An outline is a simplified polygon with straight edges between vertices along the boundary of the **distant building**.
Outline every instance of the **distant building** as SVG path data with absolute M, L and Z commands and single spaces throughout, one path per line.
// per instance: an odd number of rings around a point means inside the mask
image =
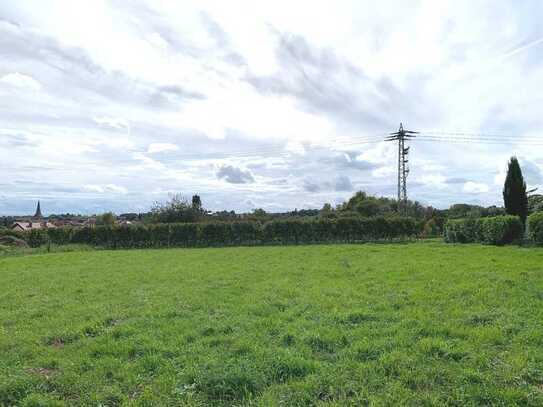
M 33 217 L 28 221 L 18 221 L 13 224 L 11 228 L 13 230 L 22 232 L 31 230 L 36 229 L 41 229 L 56 228 L 57 226 L 52 223 L 43 220 L 43 216 L 41 212 L 41 206 L 38 200 L 36 211 Z
M 96 217 L 91 217 L 84 221 L 82 225 L 83 226 L 92 227 L 96 226 Z
M 15 231 L 19 231 L 22 232 L 31 230 L 36 229 L 43 229 L 56 228 L 56 227 L 53 223 L 49 222 L 45 222 L 19 221 L 21 222 L 16 222 L 12 225 L 11 229 Z
M 43 218 L 41 211 L 40 202 L 41 201 L 38 201 L 36 211 L 34 216 L 33 217 L 34 220 L 39 220 Z

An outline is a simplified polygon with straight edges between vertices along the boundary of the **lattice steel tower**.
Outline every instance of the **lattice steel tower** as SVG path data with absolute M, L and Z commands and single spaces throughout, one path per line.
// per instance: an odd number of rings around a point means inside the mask
M 410 148 L 405 146 L 406 141 L 414 137 L 414 134 L 418 134 L 418 132 L 406 130 L 405 131 L 401 122 L 398 131 L 390 134 L 386 139 L 386 141 L 398 141 L 398 183 L 397 190 L 398 208 L 399 212 L 406 211 L 407 207 L 407 177 L 409 173 L 408 158 Z

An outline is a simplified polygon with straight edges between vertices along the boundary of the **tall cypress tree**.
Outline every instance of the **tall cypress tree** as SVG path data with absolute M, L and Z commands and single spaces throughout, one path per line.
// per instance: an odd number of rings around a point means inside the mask
M 526 190 L 526 186 L 519 163 L 516 157 L 512 156 L 508 164 L 508 170 L 503 191 L 504 204 L 507 213 L 511 215 L 515 215 L 519 216 L 524 224 L 525 224 L 528 213 L 528 199 Z
M 202 204 L 201 199 L 199 195 L 193 195 L 192 198 L 192 209 L 198 211 L 196 212 L 200 212 L 202 209 Z

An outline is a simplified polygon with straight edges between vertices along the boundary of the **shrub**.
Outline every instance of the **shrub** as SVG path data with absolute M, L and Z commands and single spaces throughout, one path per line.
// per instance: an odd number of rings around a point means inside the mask
M 255 244 L 261 240 L 261 228 L 259 223 L 255 222 L 236 222 L 230 224 L 232 231 L 233 240 L 232 244 Z
M 19 238 L 11 235 L 4 235 L 0 234 L 0 245 L 3 246 L 24 247 L 28 247 L 28 245 L 25 240 Z
M 444 238 L 447 243 L 471 243 L 480 241 L 479 234 L 480 236 L 480 226 L 479 219 L 469 218 L 465 219 L 452 219 L 448 221 L 445 226 Z
M 205 223 L 200 225 L 199 232 L 199 239 L 201 244 L 205 246 L 213 246 L 217 245 L 220 246 L 231 245 L 234 239 L 233 239 L 231 226 L 229 223 L 217 222 L 211 223 Z
M 13 236 L 20 239 L 24 238 L 24 232 L 21 232 L 5 228 L 1 227 L 0 228 L 0 236 Z
M 480 238 L 483 243 L 498 245 L 509 244 L 522 238 L 523 230 L 523 224 L 518 216 L 500 216 L 496 217 L 483 218 L 479 220 L 480 227 Z
M 192 247 L 197 246 L 198 242 L 198 225 L 194 223 L 179 223 L 177 224 L 172 224 L 170 228 L 170 245 L 176 246 L 187 247 Z
M 34 229 L 27 232 L 26 237 L 27 242 L 30 247 L 34 248 L 39 247 L 48 243 L 49 239 L 48 232 L 50 230 L 44 229 Z
M 194 196 L 192 206 L 187 199 L 180 195 L 174 195 L 167 203 L 155 203 L 151 211 L 151 221 L 154 223 L 165 223 L 188 222 L 193 222 L 199 219 L 203 212 L 200 197 Z
M 428 237 L 436 237 L 441 235 L 442 231 L 439 224 L 438 223 L 435 218 L 431 218 L 425 222 L 423 228 L 423 236 Z
M 71 239 L 71 243 L 81 244 L 85 244 L 96 245 L 96 228 L 87 226 L 82 228 L 73 229 L 73 231 Z
M 536 212 L 528 217 L 528 228 L 530 237 L 535 243 L 539 245 L 543 245 L 543 212 Z
M 449 220 L 445 226 L 444 238 L 447 243 L 467 243 L 480 242 L 488 244 L 499 245 L 508 244 L 520 239 L 522 237 L 523 227 L 519 217 L 518 216 L 502 216 L 482 218 L 477 219 L 473 218 Z
M 97 216 L 96 219 L 96 225 L 105 226 L 112 226 L 115 224 L 116 220 L 116 216 L 111 212 L 107 212 L 105 213 Z
M 53 243 L 59 245 L 69 244 L 72 240 L 72 236 L 75 229 L 68 227 L 61 227 L 63 228 L 58 228 L 47 230 L 47 234 L 52 244 Z

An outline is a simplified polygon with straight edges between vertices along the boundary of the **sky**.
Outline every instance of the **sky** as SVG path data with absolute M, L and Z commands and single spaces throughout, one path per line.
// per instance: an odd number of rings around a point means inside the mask
M 44 214 L 59 213 L 143 212 L 174 194 L 201 196 L 205 209 L 247 211 L 259 208 L 274 212 L 342 203 L 358 190 L 393 198 L 396 190 L 397 146 L 382 139 L 402 122 L 406 128 L 419 131 L 482 133 L 507 137 L 507 143 L 478 143 L 473 140 L 450 143 L 419 139 L 410 142 L 408 198 L 442 209 L 459 202 L 484 205 L 502 205 L 501 194 L 508 158 L 518 156 L 529 188 L 543 188 L 543 147 L 526 142 L 543 137 L 541 117 L 543 78 L 543 1 L 488 1 L 266 1 L 23 0 L 0 2 L 0 215 L 30 214 L 40 199 Z

